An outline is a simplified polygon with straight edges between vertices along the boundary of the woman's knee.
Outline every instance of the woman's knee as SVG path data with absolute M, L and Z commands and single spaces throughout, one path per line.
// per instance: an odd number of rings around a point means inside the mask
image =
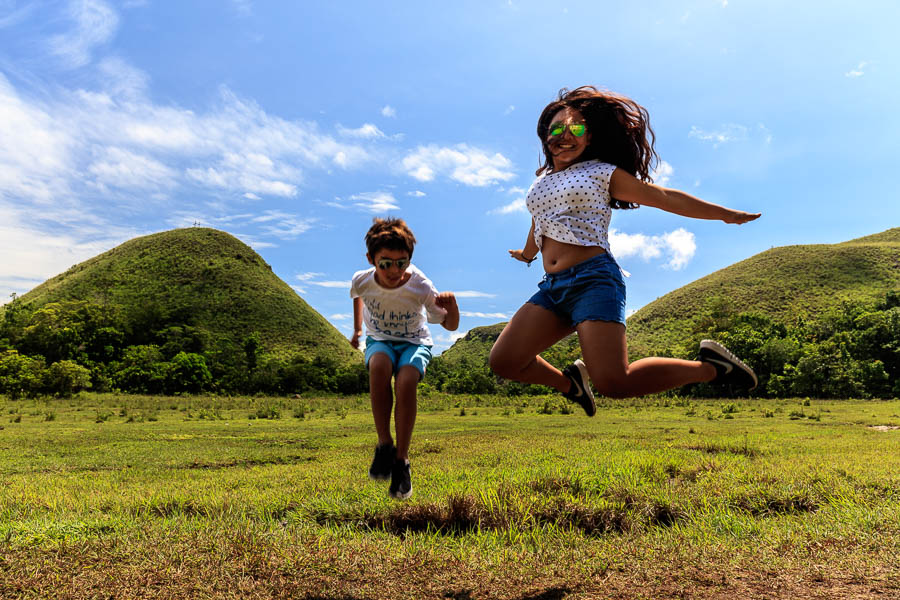
M 490 352 L 488 363 L 491 370 L 498 376 L 508 379 L 513 379 L 516 374 L 521 371 L 521 367 L 514 358 L 505 353 L 495 345 Z
M 594 389 L 600 395 L 614 399 L 620 399 L 630 397 L 624 378 L 618 378 L 603 376 L 604 377 L 591 378 Z

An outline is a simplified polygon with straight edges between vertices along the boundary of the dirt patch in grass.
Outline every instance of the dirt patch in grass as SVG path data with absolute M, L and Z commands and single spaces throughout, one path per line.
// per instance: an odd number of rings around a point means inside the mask
M 724 444 L 709 442 L 701 444 L 684 446 L 686 449 L 699 451 L 711 454 L 727 454 L 742 455 L 751 458 L 755 458 L 761 455 L 762 451 L 756 448 L 747 445 L 739 444 Z
M 403 538 L 410 534 L 424 532 L 450 536 L 460 536 L 479 530 L 500 530 L 537 528 L 550 524 L 566 529 L 577 529 L 591 536 L 632 531 L 648 527 L 669 527 L 687 516 L 684 511 L 658 500 L 629 498 L 601 507 L 580 504 L 569 499 L 555 498 L 541 506 L 532 506 L 525 512 L 513 503 L 499 503 L 490 507 L 469 495 L 456 495 L 449 497 L 447 504 L 433 503 L 407 503 L 394 505 L 387 513 L 372 515 L 322 513 L 311 515 L 319 525 L 332 524 L 349 525 L 357 529 L 384 531 Z
M 820 508 L 821 503 L 810 490 L 800 490 L 796 491 L 773 489 L 764 489 L 748 493 L 732 498 L 732 502 L 734 506 L 756 517 L 765 517 L 779 515 L 802 514 L 815 512 Z
M 314 538 L 277 537 L 263 531 L 254 533 L 221 531 L 218 535 L 154 533 L 132 539 L 101 539 L 64 544 L 52 548 L 0 546 L 0 597 L 80 600 L 90 598 L 164 599 L 173 598 L 231 599 L 298 598 L 326 600 L 423 599 L 547 600 L 628 599 L 641 598 L 710 600 L 790 598 L 795 599 L 880 599 L 900 596 L 900 570 L 886 560 L 853 570 L 840 560 L 840 547 L 808 564 L 801 558 L 788 568 L 747 567 L 752 557 L 716 561 L 684 551 L 665 556 L 666 561 L 640 545 L 621 555 L 615 564 L 607 565 L 592 552 L 547 556 L 533 555 L 489 565 L 476 557 L 466 560 L 429 552 L 397 555 L 397 549 L 372 544 L 317 543 Z
M 260 458 L 233 459 L 224 461 L 214 462 L 210 462 L 197 459 L 188 464 L 179 467 L 177 468 L 191 469 L 211 470 L 272 465 L 293 464 L 317 461 L 315 455 L 309 454 L 303 455 L 291 455 Z

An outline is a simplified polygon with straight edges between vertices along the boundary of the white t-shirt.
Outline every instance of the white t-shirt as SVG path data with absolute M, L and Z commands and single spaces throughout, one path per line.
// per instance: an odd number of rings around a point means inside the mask
M 447 312 L 435 304 L 435 297 L 438 292 L 431 281 L 414 265 L 410 264 L 406 269 L 410 276 L 407 282 L 396 288 L 384 288 L 375 281 L 375 267 L 357 272 L 352 276 L 350 294 L 351 298 L 362 297 L 364 307 L 363 318 L 368 336 L 381 341 L 399 341 L 431 346 L 433 342 L 425 320 L 430 323 L 441 323 Z
M 539 250 L 542 245 L 542 237 L 546 236 L 561 242 L 583 246 L 599 246 L 609 252 L 608 231 L 611 214 L 609 187 L 610 179 L 616 167 L 598 160 L 589 160 L 571 166 L 561 171 L 542 175 L 531 186 L 526 196 L 526 206 L 534 218 L 534 238 Z

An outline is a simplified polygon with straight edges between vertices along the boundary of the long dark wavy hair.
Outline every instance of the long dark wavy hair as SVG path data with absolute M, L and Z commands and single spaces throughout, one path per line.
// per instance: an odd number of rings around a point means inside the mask
M 646 109 L 627 97 L 591 86 L 582 86 L 572 90 L 561 88 L 557 99 L 546 106 L 540 116 L 537 126 L 537 134 L 542 143 L 544 162 L 537 171 L 536 175 L 552 170 L 553 162 L 547 143 L 547 137 L 553 116 L 562 109 L 569 108 L 579 111 L 584 118 L 591 138 L 590 144 L 579 157 L 577 162 L 597 159 L 623 169 L 642 181 L 651 182 L 651 170 L 660 159 L 654 148 L 655 135 L 649 123 L 649 116 Z M 637 208 L 638 205 L 611 198 L 612 208 Z

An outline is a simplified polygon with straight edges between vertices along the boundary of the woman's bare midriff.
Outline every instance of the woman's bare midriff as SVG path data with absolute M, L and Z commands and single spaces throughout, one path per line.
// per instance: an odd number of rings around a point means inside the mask
M 556 273 L 569 268 L 579 263 L 606 252 L 601 246 L 582 246 L 565 243 L 543 236 L 541 253 L 545 272 L 550 273 Z

